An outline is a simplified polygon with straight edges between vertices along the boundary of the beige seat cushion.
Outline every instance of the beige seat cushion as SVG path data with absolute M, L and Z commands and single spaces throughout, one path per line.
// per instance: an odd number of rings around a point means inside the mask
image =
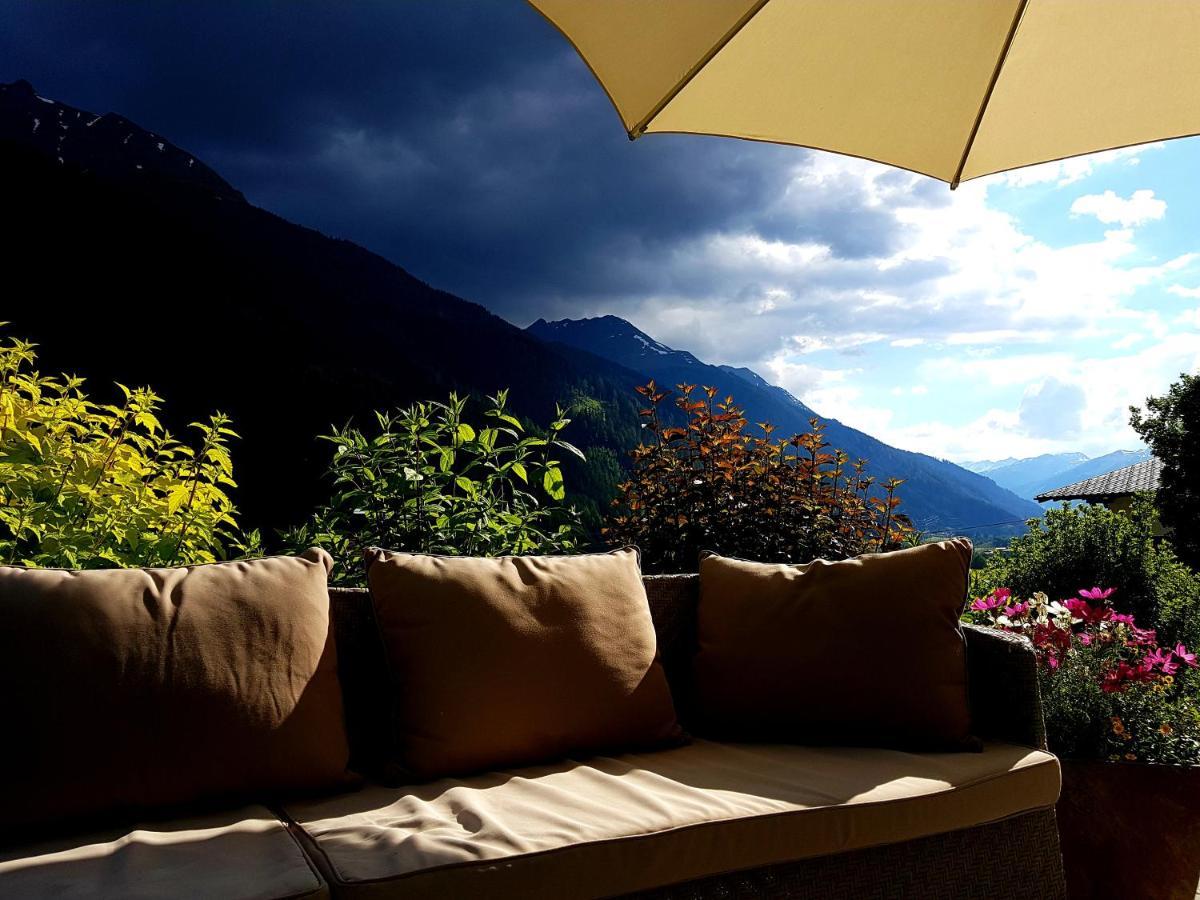
M 282 900 L 286 898 L 326 898 L 330 895 L 325 883 L 281 821 L 263 806 L 251 806 L 226 812 L 92 833 L 30 845 L 0 848 L 0 897 L 28 900 L 64 900 L 106 898 L 137 900 L 172 898 L 203 900 Z
M 289 805 L 285 811 L 303 828 L 313 854 L 340 896 L 423 898 L 484 895 L 490 898 L 607 896 L 719 873 L 905 840 L 989 822 L 1055 804 L 1061 782 L 1057 760 L 1047 753 L 1006 744 L 988 744 L 981 754 L 916 754 L 886 749 L 699 742 L 677 749 L 568 762 L 400 788 L 371 787 L 322 802 Z

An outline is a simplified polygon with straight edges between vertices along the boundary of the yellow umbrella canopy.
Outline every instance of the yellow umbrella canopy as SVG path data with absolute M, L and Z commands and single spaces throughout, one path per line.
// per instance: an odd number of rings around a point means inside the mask
M 983 175 L 1106 149 L 1200 133 L 1200 0 L 529 0 L 574 46 L 606 90 L 631 137 L 667 132 L 712 134 L 812 147 L 887 163 L 956 184 Z

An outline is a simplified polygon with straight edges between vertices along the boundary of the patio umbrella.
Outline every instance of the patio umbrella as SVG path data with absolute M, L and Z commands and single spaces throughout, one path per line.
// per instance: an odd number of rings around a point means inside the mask
M 595 0 L 529 0 L 575 47 L 609 95 L 632 140 L 653 132 L 703 133 L 798 145 L 884 162 L 957 185 L 983 175 L 1084 153 L 1200 133 L 1200 0 Z

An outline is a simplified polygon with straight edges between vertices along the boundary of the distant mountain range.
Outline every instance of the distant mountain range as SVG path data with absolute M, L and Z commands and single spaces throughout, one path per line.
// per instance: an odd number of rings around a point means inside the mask
M 709 365 L 687 351 L 670 348 L 619 317 L 608 316 L 578 320 L 536 321 L 526 330 L 534 336 L 608 359 L 670 388 L 681 383 L 719 386 L 721 394 L 732 394 L 753 422 L 769 421 L 785 434 L 808 431 L 810 418 L 819 417 L 827 422 L 826 439 L 855 458 L 869 459 L 871 472 L 880 477 L 900 477 L 906 481 L 900 492 L 904 500 L 902 508 L 922 529 L 957 531 L 973 535 L 1010 533 L 1021 528 L 1023 521 L 1040 513 L 1039 506 L 1017 496 L 985 477 L 931 456 L 897 449 L 834 419 L 826 419 L 784 389 L 771 384 L 750 369 Z
M 524 332 L 476 304 L 426 285 L 398 266 L 358 246 L 294 224 L 254 206 L 196 156 L 117 114 L 98 115 L 38 96 L 27 82 L 0 85 L 0 191 L 9 228 L 0 250 L 6 276 L 3 332 L 37 341 L 42 371 L 68 370 L 87 377 L 98 397 L 108 399 L 112 381 L 151 385 L 167 399 L 167 421 L 175 431 L 215 408 L 231 414 L 242 439 L 234 446 L 242 523 L 272 529 L 300 522 L 327 491 L 319 478 L 330 449 L 316 438 L 335 424 L 454 390 L 478 395 L 509 386 L 517 414 L 547 422 L 555 404 L 586 396 L 600 402 L 571 423 L 569 435 L 590 457 L 568 473 L 568 486 L 596 515 L 611 496 L 640 427 L 633 387 L 653 376 L 666 386 L 683 380 L 715 385 L 741 402 L 756 421 L 770 420 L 786 431 L 804 430 L 814 410 L 749 370 L 708 365 L 691 354 L 664 346 L 619 318 L 536 324 Z M 931 457 L 899 450 L 833 420 L 827 434 L 834 445 L 870 460 L 873 474 L 906 478 L 903 509 L 926 530 L 984 534 L 1011 531 L 1039 509 L 983 476 Z
M 1020 496 L 1031 499 L 1046 491 L 1098 476 L 1149 459 L 1149 449 L 1135 450 L 1120 450 L 1094 458 L 1078 453 L 1046 454 L 1032 458 L 969 462 L 962 464 L 966 468 L 985 475 L 1001 486 Z

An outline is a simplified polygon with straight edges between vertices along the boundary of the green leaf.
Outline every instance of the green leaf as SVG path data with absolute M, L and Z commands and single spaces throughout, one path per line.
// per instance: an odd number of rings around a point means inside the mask
M 469 424 L 463 423 L 458 424 L 458 437 L 461 442 L 465 443 L 475 439 L 476 433 L 474 429 Z
M 168 515 L 173 516 L 188 499 L 190 495 L 190 489 L 185 484 L 172 490 L 168 496 Z
M 586 457 L 580 449 L 568 442 L 560 440 L 555 440 L 554 445 L 575 455 L 581 460 L 586 462 Z
M 515 462 L 511 464 L 511 469 L 523 482 L 528 483 L 528 476 L 526 468 L 521 462 Z
M 557 468 L 548 468 L 544 474 L 543 479 L 543 486 L 547 494 L 554 500 L 562 500 L 565 496 L 565 486 L 561 470 Z

